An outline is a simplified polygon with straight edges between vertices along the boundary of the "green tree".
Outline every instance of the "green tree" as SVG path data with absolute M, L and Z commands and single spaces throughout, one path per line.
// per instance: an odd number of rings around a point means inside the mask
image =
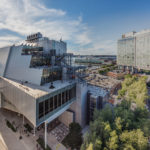
M 126 76 L 124 81 L 122 82 L 122 86 L 121 90 L 118 91 L 118 98 L 124 99 L 131 102 L 136 104 L 137 107 L 144 108 L 145 104 L 145 100 L 146 101 L 148 97 L 148 93 L 147 89 L 146 80 L 147 78 L 144 76 L 140 77 L 132 76 Z
M 93 150 L 93 144 L 91 142 L 87 149 L 88 150 Z
M 96 139 L 94 146 L 95 144 L 94 149 L 95 150 L 100 150 L 102 147 L 102 143 L 100 139 Z
M 90 123 L 90 130 L 87 136 L 84 141 L 83 145 L 82 146 L 82 150 L 86 150 L 89 146 L 91 144 L 93 145 L 93 149 L 96 150 L 146 150 L 147 148 L 148 138 L 150 135 L 150 128 L 149 123 L 150 125 L 149 112 L 144 108 L 142 108 L 138 107 L 134 110 L 131 109 L 131 104 L 129 101 L 123 100 L 122 103 L 113 108 L 108 106 L 104 107 L 101 111 L 95 111 L 94 114 L 94 121 Z
M 118 136 L 115 130 L 114 130 L 110 133 L 110 137 L 109 140 L 107 144 L 108 146 L 107 147 L 111 150 L 117 150 L 119 146 L 118 143 L 119 143 L 118 139 L 119 141 Z
M 130 132 L 128 131 L 124 131 L 120 136 L 120 139 L 122 146 L 120 147 L 124 148 L 128 145 L 132 146 L 134 149 L 139 150 L 146 150 L 148 147 L 148 141 L 146 137 L 144 137 L 143 132 L 139 129 L 131 131 Z
M 63 141 L 64 144 L 70 147 L 72 148 L 70 149 L 80 149 L 82 142 L 82 131 L 81 133 L 82 129 L 81 126 L 77 123 L 73 122 L 75 123 L 71 123 L 69 126 L 69 133 Z

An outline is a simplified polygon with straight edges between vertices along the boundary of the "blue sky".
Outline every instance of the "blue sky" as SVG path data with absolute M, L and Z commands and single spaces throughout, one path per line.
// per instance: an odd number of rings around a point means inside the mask
M 139 31 L 145 29 L 150 29 L 150 0 L 0 0 L 0 47 L 12 44 L 24 40 L 27 35 L 39 31 L 50 38 L 58 40 L 62 37 L 68 44 L 68 51 L 77 54 L 116 54 L 117 50 L 117 41 L 121 36 L 121 34 L 135 30 L 135 31 Z

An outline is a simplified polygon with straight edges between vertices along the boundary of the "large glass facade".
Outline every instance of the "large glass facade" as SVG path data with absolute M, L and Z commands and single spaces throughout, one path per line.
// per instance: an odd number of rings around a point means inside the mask
M 39 113 L 38 115 L 39 119 L 43 117 L 45 115 L 46 115 L 59 107 L 60 107 L 67 102 L 71 100 L 71 99 L 76 97 L 76 87 L 74 87 L 70 89 L 58 94 L 59 95 L 55 95 L 55 96 L 48 99 L 44 101 L 39 103 Z
M 48 56 L 44 56 L 41 54 L 37 55 L 32 55 L 31 62 L 30 63 L 30 67 L 34 67 L 47 66 L 51 66 L 51 62 L 50 64 L 51 60 L 51 59 L 50 55 L 48 58 Z
M 58 80 L 61 80 L 62 78 L 62 69 L 60 68 L 56 69 L 43 69 L 43 74 L 41 80 L 41 85 L 43 85 L 43 84 Z

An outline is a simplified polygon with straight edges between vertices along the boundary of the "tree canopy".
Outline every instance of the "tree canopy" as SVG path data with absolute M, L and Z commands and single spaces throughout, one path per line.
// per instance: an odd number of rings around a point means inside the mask
M 82 131 L 81 133 L 82 129 L 81 126 L 77 123 L 74 122 L 70 124 L 69 127 L 69 133 L 63 141 L 63 144 L 66 145 L 66 146 L 71 148 L 72 149 L 80 149 L 82 142 Z
M 135 76 L 128 75 L 124 78 L 126 79 L 122 82 L 122 89 L 118 91 L 118 98 L 124 99 L 130 101 L 134 103 L 139 107 L 143 108 L 145 106 L 145 102 L 148 97 L 148 92 L 146 84 L 146 79 L 148 79 L 144 76 L 139 77 Z
M 86 149 L 93 150 L 146 150 L 148 147 L 148 137 L 150 134 L 150 129 L 149 125 L 150 121 L 149 116 L 149 112 L 144 108 L 137 108 L 134 110 L 130 109 L 131 103 L 127 101 L 123 100 L 121 104 L 120 104 L 116 107 L 113 108 L 108 105 L 100 111 L 95 110 L 94 115 L 94 121 L 90 123 L 90 131 L 84 141 L 81 148 L 83 150 L 88 150 Z
M 95 110 L 94 113 L 94 121 L 90 123 L 90 130 L 85 139 L 84 138 L 84 143 L 82 145 L 81 149 L 84 150 L 88 150 L 86 149 L 93 150 L 147 150 L 149 145 L 148 144 L 148 139 L 150 136 L 150 116 L 149 112 L 145 107 L 145 101 L 146 101 L 148 97 L 148 93 L 146 84 L 146 80 L 147 78 L 143 76 L 141 77 L 134 76 L 130 75 L 127 75 L 122 83 L 122 88 L 118 93 L 118 98 L 121 99 L 121 103 L 114 107 L 107 105 L 100 111 Z M 136 106 L 133 110 L 132 106 Z

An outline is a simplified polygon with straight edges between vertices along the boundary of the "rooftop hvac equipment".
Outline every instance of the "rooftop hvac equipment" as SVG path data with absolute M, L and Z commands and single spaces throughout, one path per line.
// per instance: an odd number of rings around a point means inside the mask
M 54 89 L 56 87 L 53 86 L 53 82 L 51 82 L 51 84 L 49 88 L 50 89 Z
M 40 38 L 42 38 L 42 34 L 39 32 L 28 36 L 27 35 L 27 40 L 25 41 L 32 42 Z

